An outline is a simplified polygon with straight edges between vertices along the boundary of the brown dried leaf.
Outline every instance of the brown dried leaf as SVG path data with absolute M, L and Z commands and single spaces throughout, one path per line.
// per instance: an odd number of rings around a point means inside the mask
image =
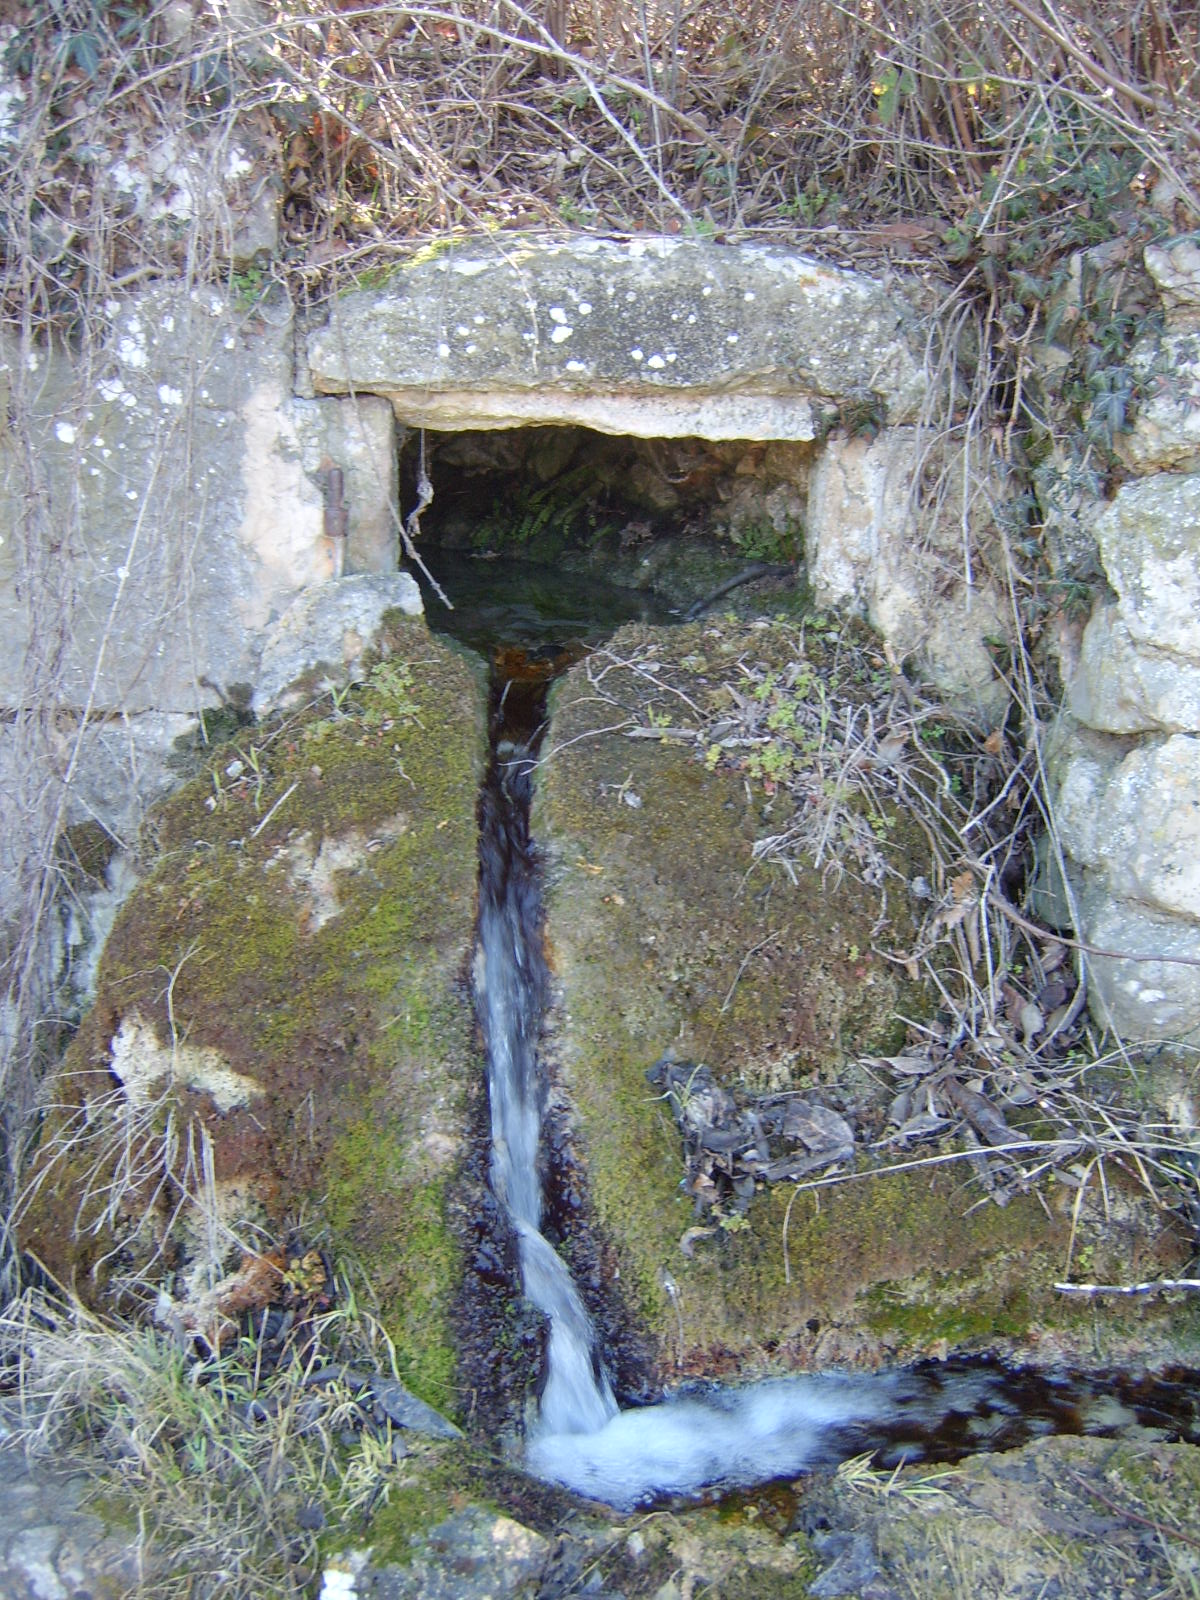
M 960 1110 L 988 1143 L 994 1146 L 1001 1146 L 1024 1140 L 1028 1136 L 1011 1128 L 1003 1116 L 984 1096 L 969 1089 L 955 1078 L 949 1077 L 943 1082 L 943 1091 L 947 1099 Z
M 927 1053 L 917 1054 L 903 1053 L 897 1056 L 885 1057 L 868 1056 L 862 1058 L 863 1064 L 883 1069 L 905 1076 L 921 1076 L 933 1071 L 937 1064 Z
M 917 1114 L 907 1119 L 889 1139 L 889 1143 L 905 1142 L 930 1136 L 948 1126 L 948 1119 L 930 1111 Z
M 1061 966 L 1067 955 L 1067 946 L 1057 942 L 1052 942 L 1043 947 L 1040 953 L 1040 958 L 1043 972 L 1048 975 Z

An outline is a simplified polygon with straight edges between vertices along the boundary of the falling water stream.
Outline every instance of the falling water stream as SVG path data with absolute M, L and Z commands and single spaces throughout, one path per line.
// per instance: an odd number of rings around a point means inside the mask
M 655 1405 L 619 1409 L 591 1318 L 564 1262 L 544 1234 L 540 1147 L 544 1088 L 536 1048 L 550 984 L 541 948 L 541 886 L 528 813 L 549 667 L 532 654 L 499 652 L 493 692 L 492 755 L 481 801 L 480 905 L 475 974 L 477 1001 L 487 1046 L 492 1139 L 491 1183 L 517 1234 L 524 1294 L 547 1318 L 548 1332 L 539 1416 L 527 1439 L 526 1465 L 534 1474 L 625 1511 L 657 1498 L 750 1487 L 872 1450 L 883 1466 L 908 1460 L 953 1460 L 975 1451 L 1011 1448 L 1043 1433 L 1145 1433 L 1198 1439 L 1196 1374 L 1180 1374 L 1177 1381 L 1119 1374 L 1083 1375 L 1011 1368 L 993 1360 L 964 1357 L 885 1373 L 772 1378 L 740 1387 L 693 1386 Z M 557 656 L 560 664 L 583 653 L 579 642 Z

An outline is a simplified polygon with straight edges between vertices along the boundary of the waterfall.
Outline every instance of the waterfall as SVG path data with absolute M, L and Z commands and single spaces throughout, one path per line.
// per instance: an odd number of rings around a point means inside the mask
M 536 1055 L 538 1029 L 549 986 L 540 945 L 541 913 L 536 864 L 529 829 L 529 805 L 536 734 L 522 742 L 498 738 L 481 803 L 481 858 L 479 923 L 475 981 L 488 1058 L 492 1140 L 491 1177 L 493 1191 L 504 1206 L 517 1232 L 524 1293 L 549 1319 L 546 1380 L 541 1399 L 541 1430 L 557 1435 L 590 1434 L 600 1429 L 618 1410 L 598 1349 L 595 1331 L 566 1265 L 540 1231 L 542 1201 L 540 1169 L 541 1091 Z

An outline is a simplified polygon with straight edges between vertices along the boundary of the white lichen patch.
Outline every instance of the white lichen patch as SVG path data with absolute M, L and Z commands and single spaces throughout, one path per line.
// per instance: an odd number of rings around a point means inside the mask
M 162 1045 L 153 1026 L 134 1011 L 123 1019 L 110 1045 L 110 1069 L 123 1087 L 131 1108 L 140 1109 L 171 1088 L 188 1089 L 208 1096 L 222 1113 L 246 1104 L 263 1093 L 256 1080 L 231 1069 L 217 1050 L 180 1043 Z
M 383 822 L 369 835 L 356 827 L 337 837 L 325 838 L 314 851 L 312 835 L 306 832 L 280 849 L 271 863 L 284 865 L 290 887 L 297 891 L 302 900 L 302 918 L 307 931 L 314 932 L 339 915 L 343 909 L 338 892 L 338 880 L 341 875 L 363 871 L 372 854 L 406 833 L 409 819 L 401 813 Z
M 144 326 L 138 317 L 130 317 L 117 343 L 116 354 L 118 359 L 123 365 L 139 369 L 146 367 L 148 360 Z
M 356 1583 L 368 1564 L 370 1550 L 352 1550 L 331 1556 L 322 1574 L 322 1583 L 319 1600 L 350 1600 L 357 1594 Z
M 573 330 L 570 326 L 559 324 L 554 327 L 550 334 L 551 342 L 558 344 L 563 342 L 571 337 Z

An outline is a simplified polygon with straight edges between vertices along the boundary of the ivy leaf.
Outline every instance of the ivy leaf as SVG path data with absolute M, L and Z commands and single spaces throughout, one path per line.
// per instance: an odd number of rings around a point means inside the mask
M 889 64 L 874 82 L 872 88 L 877 100 L 877 108 L 881 122 L 887 127 L 893 122 L 901 99 L 914 93 L 916 89 L 916 81 L 911 71 L 898 69 L 894 64 Z
M 96 77 L 100 65 L 102 52 L 101 42 L 97 35 L 90 31 L 84 31 L 73 35 L 68 48 L 68 59 L 92 80 Z

